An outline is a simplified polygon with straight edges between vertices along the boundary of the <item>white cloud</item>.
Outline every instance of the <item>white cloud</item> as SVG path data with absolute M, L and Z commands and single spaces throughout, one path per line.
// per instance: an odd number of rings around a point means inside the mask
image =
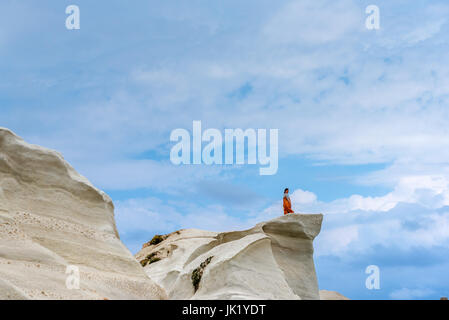
M 403 237 L 409 242 L 415 245 L 429 247 L 443 245 L 448 242 L 449 238 L 449 214 L 432 214 L 427 217 L 428 220 L 420 229 L 412 231 L 406 231 L 402 232 Z
M 176 200 L 175 199 L 163 201 L 157 198 L 137 198 L 116 202 L 116 219 L 122 233 L 132 233 L 136 231 L 144 231 L 150 233 L 158 231 L 172 232 L 180 229 L 189 228 L 194 228 L 217 232 L 237 230 L 242 230 L 253 226 L 243 219 L 235 217 L 227 213 L 224 207 L 217 205 L 199 205 Z
M 300 189 L 297 189 L 292 193 L 290 197 L 292 202 L 294 203 L 303 204 L 313 203 L 316 202 L 317 198 L 317 196 L 312 192 L 308 191 L 304 191 Z
M 319 241 L 316 242 L 315 248 L 315 252 L 317 252 L 317 255 L 339 255 L 346 252 L 348 249 L 350 244 L 358 240 L 359 238 L 359 231 L 357 225 L 349 225 L 351 226 L 339 227 L 328 230 L 324 230 L 320 233 L 319 237 Z
M 325 214 L 322 231 L 315 241 L 315 255 L 320 256 L 332 255 L 339 256 L 364 254 L 376 246 L 408 251 L 418 247 L 423 248 L 441 247 L 449 244 L 449 211 L 434 211 L 449 204 L 440 202 L 438 207 L 432 200 L 431 205 L 426 207 L 428 199 L 416 196 L 417 190 L 425 191 L 433 197 L 437 197 L 448 190 L 443 180 L 430 177 L 412 177 L 402 181 L 395 190 L 383 197 L 372 198 L 355 195 L 329 202 L 322 202 L 311 192 L 296 189 L 291 195 L 294 209 L 306 207 L 313 210 L 307 212 L 321 212 Z M 117 202 L 117 222 L 122 234 L 144 231 L 149 235 L 162 230 L 168 233 L 183 228 L 196 228 L 213 231 L 241 230 L 252 227 L 256 223 L 282 215 L 282 201 L 276 202 L 256 216 L 251 215 L 235 217 L 229 214 L 223 206 L 211 205 L 201 206 L 178 199 L 163 201 L 156 198 L 134 199 Z M 412 204 L 417 212 L 409 212 Z M 407 202 L 407 207 L 397 207 Z
M 432 176 L 420 175 L 418 176 L 407 176 L 401 177 L 392 191 L 382 196 L 374 197 L 357 195 L 357 194 L 327 202 L 320 201 L 317 196 L 312 192 L 299 189 L 295 190 L 291 193 L 292 207 L 295 212 L 305 213 L 339 214 L 357 211 L 374 212 L 387 212 L 394 208 L 401 203 L 407 203 L 419 205 L 424 208 L 435 209 L 449 205 L 449 182 L 445 176 L 438 175 Z M 262 211 L 259 215 L 260 219 L 264 219 L 277 216 L 282 212 L 282 202 L 280 199 Z
M 110 162 L 102 164 L 97 164 L 83 167 L 82 173 L 87 177 L 96 185 L 103 189 L 116 190 L 125 190 L 143 188 L 150 188 L 154 190 L 162 191 L 169 194 L 183 192 L 191 186 L 205 178 L 215 177 L 215 179 L 221 179 L 220 174 L 223 170 L 219 167 L 195 166 L 191 165 L 181 166 L 176 166 L 167 161 L 143 160 L 124 160 L 122 161 Z
M 407 252 L 411 255 L 418 248 L 423 248 L 430 253 L 433 248 L 438 248 L 449 246 L 449 211 L 442 213 L 433 213 L 422 208 L 422 213 L 410 212 L 408 207 L 400 210 L 384 212 L 349 212 L 338 215 L 334 218 L 325 215 L 321 234 L 315 239 L 316 257 L 331 255 L 342 257 L 349 256 L 354 258 L 360 255 L 373 255 L 374 248 L 381 248 L 379 254 L 383 254 L 390 251 L 394 252 L 398 251 Z
M 404 37 L 404 40 L 413 45 L 419 42 L 424 41 L 431 38 L 440 32 L 442 26 L 446 23 L 447 19 L 441 19 L 436 21 L 432 21 L 418 28 L 413 30 Z
M 355 32 L 359 29 L 358 25 L 361 21 L 360 9 L 356 7 L 352 1 L 305 0 L 303 1 L 291 1 L 278 11 L 263 29 L 264 35 L 271 41 L 275 43 L 285 43 L 308 44 L 315 45 L 329 42 L 339 40 L 349 32 Z
M 400 15 L 395 15 L 394 17 L 387 15 L 388 19 L 383 19 L 384 27 L 388 32 L 383 33 L 383 37 L 378 40 L 378 43 L 390 49 L 405 48 L 420 45 L 422 41 L 431 40 L 435 40 L 442 30 L 448 19 L 449 6 L 445 3 L 434 2 L 427 5 L 416 10 L 406 10 Z
M 382 163 L 386 162 L 405 163 L 407 159 L 413 159 L 422 165 L 430 164 L 437 170 L 444 170 L 449 158 L 449 132 L 447 128 L 449 84 L 449 61 L 443 44 L 437 44 L 430 50 L 416 46 L 406 49 L 396 48 L 394 52 L 386 52 L 375 36 L 357 32 L 357 26 L 364 26 L 364 8 L 357 3 L 349 1 L 295 1 L 262 16 L 266 19 L 257 26 L 261 34 L 268 32 L 274 40 L 286 41 L 284 49 L 279 49 L 279 43 L 267 42 L 265 37 L 244 32 L 233 34 L 230 42 L 228 34 L 216 33 L 216 41 L 229 49 L 211 56 L 207 54 L 196 55 L 214 44 L 199 42 L 194 52 L 180 55 L 163 55 L 163 63 L 154 64 L 144 59 L 138 59 L 119 72 L 116 79 L 104 79 L 100 73 L 89 79 L 89 85 L 79 84 L 74 88 L 92 95 L 91 101 L 85 105 L 83 100 L 77 107 L 55 108 L 53 112 L 37 109 L 33 111 L 30 123 L 44 122 L 49 131 L 36 130 L 27 134 L 33 141 L 62 151 L 73 164 L 80 168 L 96 165 L 101 172 L 103 164 L 150 150 L 155 150 L 167 144 L 170 130 L 180 127 L 190 127 L 192 119 L 200 119 L 210 127 L 220 128 L 249 127 L 280 128 L 280 157 L 288 155 L 306 156 L 314 160 L 343 164 Z M 441 23 L 441 32 L 433 34 L 433 38 L 442 40 L 444 9 L 433 6 L 426 15 L 407 20 L 405 29 L 409 33 L 435 22 Z M 253 89 L 250 95 L 242 101 L 229 101 L 228 94 L 246 82 L 251 82 Z M 114 83 L 114 92 L 100 97 L 92 93 L 110 81 Z M 31 115 L 25 113 L 12 116 L 12 122 L 22 123 Z M 381 38 L 395 33 L 388 23 L 383 28 L 390 31 Z M 307 49 L 296 47 L 303 40 L 309 45 Z M 403 171 L 411 170 L 411 164 L 405 164 Z M 143 183 L 136 178 L 137 187 Z M 180 39 L 179 46 L 186 44 Z
M 2 2 L 0 25 L 1 59 L 9 80 L 0 84 L 3 104 L 0 112 L 3 124 L 15 129 L 29 141 L 59 150 L 81 172 L 101 188 L 118 189 L 152 188 L 170 197 L 175 191 L 182 206 L 152 198 L 118 202 L 117 217 L 122 232 L 129 234 L 141 229 L 149 233 L 160 228 L 169 232 L 184 226 L 212 229 L 237 229 L 282 214 L 282 202 L 278 201 L 255 216 L 236 218 L 228 214 L 223 207 L 200 206 L 181 197 L 199 178 L 217 179 L 224 173 L 216 168 L 174 167 L 166 163 L 169 159 L 135 160 L 148 151 L 162 154 L 169 143 L 169 132 L 176 128 L 190 128 L 192 121 L 198 119 L 210 128 L 280 128 L 280 158 L 292 155 L 331 164 L 358 164 L 391 163 L 386 169 L 353 178 L 355 183 L 373 186 L 387 185 L 392 191 L 380 197 L 355 195 L 324 203 L 311 191 L 296 190 L 291 193 L 295 211 L 328 213 L 317 243 L 323 238 L 321 252 L 342 255 L 349 249 L 362 253 L 376 245 L 393 246 L 408 249 L 414 246 L 434 246 L 447 244 L 447 213 L 436 210 L 449 204 L 448 184 L 449 178 L 449 58 L 447 54 L 448 4 L 412 4 L 405 7 L 389 2 L 381 6 L 381 30 L 373 32 L 364 30 L 365 7 L 356 1 L 305 0 L 284 2 L 246 3 L 228 2 L 218 9 L 213 3 L 174 5 L 167 2 L 153 3 L 151 13 L 156 19 L 148 19 L 148 11 L 127 7 L 132 14 L 121 17 L 123 28 L 112 31 L 108 28 L 111 15 L 98 15 L 97 27 L 77 40 L 54 26 L 61 19 L 58 6 L 48 4 L 24 5 L 16 1 Z M 253 91 L 242 100 L 229 97 L 245 83 L 250 83 Z M 92 12 L 102 13 L 103 6 L 91 4 Z M 110 14 L 119 14 L 121 4 L 115 4 Z M 412 206 L 403 209 L 404 202 Z M 233 172 L 226 177 L 232 180 Z
M 400 179 L 394 190 L 381 197 L 366 197 L 358 195 L 354 195 L 328 202 L 320 201 L 314 193 L 299 189 L 292 192 L 291 196 L 293 211 L 300 213 L 325 213 L 322 231 L 316 240 L 316 256 L 331 255 L 341 256 L 350 252 L 355 255 L 366 252 L 370 249 L 380 245 L 386 247 L 405 250 L 412 250 L 416 247 L 423 247 L 428 248 L 449 245 L 449 211 L 438 212 L 434 211 L 449 205 L 449 182 L 444 176 L 408 176 Z M 277 201 L 263 211 L 251 221 L 256 222 L 282 215 L 282 201 Z M 415 211 L 407 212 L 413 206 Z
M 414 300 L 427 297 L 428 296 L 434 293 L 434 291 L 430 289 L 416 289 L 402 288 L 391 292 L 390 297 L 391 299 L 400 300 Z

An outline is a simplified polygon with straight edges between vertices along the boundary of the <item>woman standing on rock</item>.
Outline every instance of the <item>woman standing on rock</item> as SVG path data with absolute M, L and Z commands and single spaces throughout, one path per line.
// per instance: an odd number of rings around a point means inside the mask
M 291 208 L 291 201 L 289 195 L 289 190 L 287 187 L 284 191 L 283 204 L 284 211 L 284 215 L 291 213 L 295 213 L 294 212 Z

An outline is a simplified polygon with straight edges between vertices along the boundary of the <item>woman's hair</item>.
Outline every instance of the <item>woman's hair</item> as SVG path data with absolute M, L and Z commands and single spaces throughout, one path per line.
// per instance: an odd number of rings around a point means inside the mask
M 290 189 L 286 188 L 284 189 L 284 193 Z

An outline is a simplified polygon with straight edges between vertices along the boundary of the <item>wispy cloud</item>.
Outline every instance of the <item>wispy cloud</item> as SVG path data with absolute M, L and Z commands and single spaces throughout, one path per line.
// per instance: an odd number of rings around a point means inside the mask
M 391 299 L 402 300 L 410 300 L 421 299 L 426 297 L 434 293 L 434 291 L 429 289 L 415 289 L 404 288 L 393 291 L 390 295 Z
M 446 244 L 449 168 L 449 76 L 447 3 L 438 0 L 410 3 L 380 2 L 381 30 L 371 31 L 364 29 L 365 5 L 356 0 L 272 1 L 263 0 L 177 3 L 156 1 L 110 2 L 106 5 L 90 1 L 80 0 L 82 28 L 76 33 L 64 29 L 64 5 L 49 3 L 3 1 L 0 5 L 0 66 L 3 81 L 0 85 L 0 114 L 2 125 L 11 128 L 29 141 L 59 150 L 74 167 L 100 187 L 121 195 L 117 207 L 117 221 L 126 243 L 134 248 L 151 232 L 169 232 L 181 227 L 200 227 L 205 229 L 240 228 L 282 214 L 278 190 L 294 183 L 299 186 L 292 196 L 294 207 L 301 211 L 327 213 L 322 233 L 317 240 L 317 256 L 330 268 L 337 259 L 345 262 L 347 276 L 357 278 L 359 270 L 348 268 L 354 262 L 346 253 L 355 251 L 367 263 L 376 258 L 376 247 L 385 251 L 384 262 L 400 252 L 418 265 L 419 258 L 410 255 L 416 246 L 428 248 L 437 255 Z M 191 128 L 192 120 L 200 120 L 208 128 L 278 128 L 280 136 L 280 163 L 286 159 L 306 159 L 314 163 L 349 168 L 362 164 L 382 164 L 384 169 L 355 171 L 343 186 L 345 196 L 338 196 L 330 187 L 320 193 L 312 187 L 300 187 L 305 172 L 299 172 L 294 160 L 279 169 L 279 175 L 263 180 L 251 175 L 251 168 L 240 168 L 172 166 L 168 161 L 170 131 L 176 128 Z M 375 194 L 348 191 L 356 188 L 382 186 L 390 191 Z M 427 287 L 396 283 L 391 289 Z M 423 271 L 400 269 L 411 278 Z M 146 190 L 147 196 L 131 196 L 133 190 Z M 334 280 L 324 277 L 327 284 Z

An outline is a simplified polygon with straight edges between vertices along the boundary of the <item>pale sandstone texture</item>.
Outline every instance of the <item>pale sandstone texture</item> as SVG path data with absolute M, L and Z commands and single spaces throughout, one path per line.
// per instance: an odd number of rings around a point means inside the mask
M 104 193 L 96 188 L 85 178 L 77 173 L 63 158 L 59 153 L 27 143 L 7 129 L 0 128 L 0 299 L 166 299 L 165 291 L 147 277 L 139 264 L 120 240 L 115 224 L 112 200 Z M 78 267 L 80 272 L 80 290 L 71 290 L 66 286 L 67 276 L 66 271 L 69 264 Z
M 319 292 L 320 296 L 320 300 L 350 300 L 350 299 L 335 291 L 321 290 Z
M 170 299 L 320 299 L 313 257 L 313 240 L 320 232 L 323 216 L 319 214 L 289 214 L 258 224 L 249 230 L 218 233 L 193 229 L 185 229 L 164 236 L 162 242 L 151 245 L 146 244 L 136 256 L 137 260 L 141 261 L 149 277 L 165 289 Z

